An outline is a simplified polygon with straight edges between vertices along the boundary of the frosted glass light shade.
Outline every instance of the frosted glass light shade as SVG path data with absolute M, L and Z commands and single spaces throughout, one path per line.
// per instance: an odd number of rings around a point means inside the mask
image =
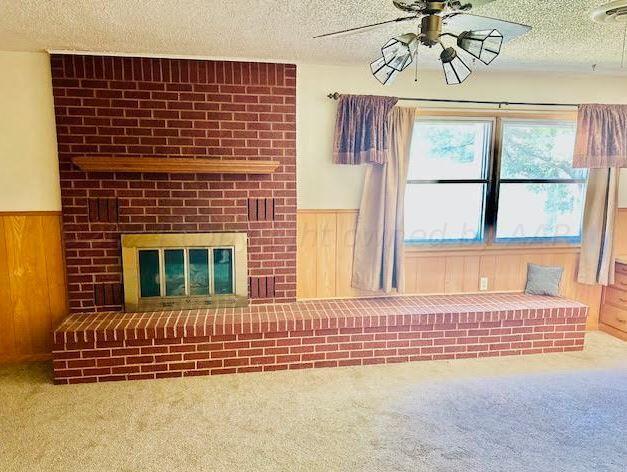
M 485 30 L 483 31 L 465 31 L 458 36 L 457 45 L 464 50 L 487 65 L 491 63 L 499 54 L 503 41 L 503 37 L 498 30 Z
M 450 47 L 443 50 L 440 56 L 446 81 L 448 85 L 460 84 L 471 74 L 471 70 L 467 66 L 452 47 Z
M 411 64 L 419 43 L 416 35 L 412 33 L 408 33 L 389 40 L 381 49 L 383 59 L 388 66 L 398 71 L 402 71 Z
M 381 84 L 385 85 L 392 82 L 396 77 L 398 75 L 399 71 L 387 65 L 384 58 L 381 57 L 370 63 L 371 71 L 374 76 Z

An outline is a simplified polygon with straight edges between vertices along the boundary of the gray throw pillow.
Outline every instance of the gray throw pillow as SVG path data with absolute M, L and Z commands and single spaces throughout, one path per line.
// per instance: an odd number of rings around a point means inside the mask
M 563 267 L 557 267 L 545 266 L 529 263 L 528 262 L 527 281 L 525 291 L 528 294 L 540 295 L 559 296 L 559 288 L 561 279 L 563 272 Z

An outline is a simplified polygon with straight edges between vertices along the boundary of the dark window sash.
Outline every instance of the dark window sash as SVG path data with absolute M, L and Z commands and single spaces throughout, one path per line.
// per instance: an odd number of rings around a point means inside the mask
M 498 216 L 499 193 L 501 184 L 583 184 L 587 183 L 587 178 L 501 178 L 502 143 L 503 137 L 503 118 L 495 116 L 488 140 L 485 144 L 483 168 L 482 172 L 487 178 L 471 179 L 407 179 L 407 185 L 452 184 L 485 184 L 485 194 L 482 204 L 482 212 L 483 226 L 480 239 L 444 240 L 440 241 L 430 240 L 406 240 L 405 243 L 417 245 L 428 244 L 459 244 L 470 245 L 478 243 L 495 244 L 505 244 L 520 243 L 525 244 L 558 242 L 573 243 L 580 242 L 580 237 L 533 237 L 511 238 L 496 238 L 496 231 Z
M 571 184 L 586 183 L 586 179 L 550 179 L 536 178 L 524 179 L 499 179 L 500 183 L 526 183 L 535 184 L 539 183 L 556 184 Z M 488 179 L 430 179 L 413 179 L 407 180 L 407 184 L 457 184 L 480 183 L 486 184 L 492 181 Z

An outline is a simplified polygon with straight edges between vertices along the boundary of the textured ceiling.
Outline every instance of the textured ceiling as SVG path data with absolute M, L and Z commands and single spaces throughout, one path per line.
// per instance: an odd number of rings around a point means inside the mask
M 95 1 L 75 0 L 0 0 L 0 50 L 36 51 L 41 50 L 70 50 L 148 54 L 283 60 L 335 64 L 344 63 L 363 64 L 375 58 L 382 43 L 394 34 L 411 31 L 412 27 L 407 23 L 388 26 L 359 35 L 325 39 L 311 39 L 317 34 L 404 16 L 389 0 L 120 0 Z M 497 0 L 493 3 L 474 9 L 475 13 L 528 24 L 534 27 L 532 32 L 505 45 L 502 54 L 491 67 L 542 70 L 563 70 L 591 72 L 593 63 L 599 72 L 625 72 L 620 69 L 625 27 L 618 25 L 598 25 L 589 20 L 589 11 L 606 0 Z M 421 55 L 421 65 L 435 65 L 434 52 Z

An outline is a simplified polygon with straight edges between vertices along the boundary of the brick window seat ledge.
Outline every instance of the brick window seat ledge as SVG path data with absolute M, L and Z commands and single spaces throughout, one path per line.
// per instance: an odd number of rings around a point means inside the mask
M 582 350 L 588 309 L 585 305 L 568 299 L 516 294 L 479 294 L 475 295 L 407 296 L 311 301 L 232 308 L 146 313 L 86 313 L 69 315 L 54 332 L 53 365 L 55 383 L 60 384 L 191 376 L 323 367 L 349 366 L 416 361 L 546 353 Z

